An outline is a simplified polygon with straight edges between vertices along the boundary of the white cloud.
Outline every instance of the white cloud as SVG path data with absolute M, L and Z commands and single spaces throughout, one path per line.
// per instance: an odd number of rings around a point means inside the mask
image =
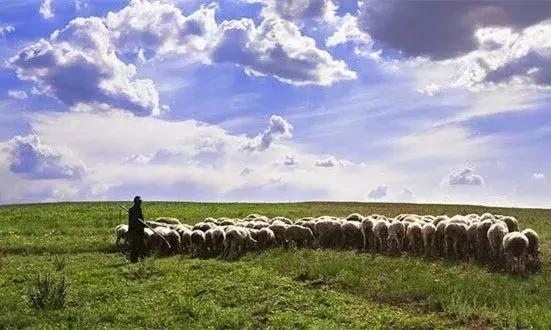
M 75 0 L 74 4 L 77 11 L 81 11 L 87 8 L 89 4 L 87 0 Z
M 410 189 L 406 187 L 404 187 L 398 196 L 398 201 L 409 202 L 413 201 L 417 198 L 416 197 L 413 191 Z
M 42 0 L 39 11 L 41 15 L 44 19 L 50 19 L 54 17 L 54 13 L 52 9 L 52 0 Z
M 1 37 L 15 31 L 15 27 L 13 25 L 9 24 L 0 24 L 0 37 Z
M 336 30 L 332 35 L 327 38 L 326 43 L 326 47 L 332 47 L 349 42 L 363 46 L 369 45 L 373 42 L 369 34 L 359 29 L 358 24 L 357 17 L 351 15 L 347 13 L 346 15 L 337 18 L 335 25 L 336 26 Z
M 462 185 L 481 186 L 485 184 L 483 177 L 480 175 L 476 174 L 474 168 L 467 167 L 455 172 L 450 173 L 448 177 L 443 180 L 443 183 L 450 186 Z
M 292 167 L 297 165 L 298 164 L 294 156 L 286 155 L 285 156 L 283 164 L 286 166 Z
M 250 151 L 263 151 L 269 148 L 275 139 L 292 139 L 293 126 L 280 116 L 272 115 L 269 121 L 269 127 L 265 131 L 243 146 L 243 149 Z
M 59 149 L 50 145 L 43 144 L 39 136 L 35 134 L 24 136 L 17 136 L 13 138 L 8 142 L 9 168 L 13 173 L 19 174 L 31 179 L 80 179 L 84 174 L 86 170 L 82 162 L 78 160 L 68 151 Z
M 351 162 L 345 160 L 337 159 L 337 158 L 333 156 L 329 156 L 322 159 L 319 159 L 315 161 L 314 165 L 317 167 L 327 168 L 338 167 L 338 166 L 343 167 L 351 164 Z
M 386 196 L 387 196 L 388 191 L 388 187 L 383 185 L 379 185 L 381 186 L 378 186 L 369 192 L 368 197 L 371 199 L 380 199 Z
M 245 167 L 240 173 L 241 176 L 246 176 L 253 172 L 253 170 L 251 168 L 247 167 Z
M 180 9 L 169 3 L 140 0 L 133 0 L 128 6 L 117 12 L 110 12 L 105 19 L 106 27 L 112 32 L 115 45 L 119 51 L 141 53 L 143 57 L 144 51 L 156 55 L 167 55 L 174 54 L 191 56 L 200 60 L 206 61 L 206 56 L 217 29 L 215 18 L 216 5 L 202 6 L 188 17 L 184 16 Z
M 291 21 L 299 22 L 303 20 L 310 19 L 327 21 L 331 21 L 335 15 L 336 7 L 332 0 L 241 0 L 250 3 L 263 3 L 263 8 L 261 14 L 264 17 L 273 17 L 280 18 Z
M 314 39 L 302 35 L 298 27 L 292 22 L 277 18 L 267 18 L 257 27 L 251 19 L 245 18 L 240 20 L 225 21 L 220 24 L 218 40 L 212 54 L 212 61 L 222 63 L 226 62 L 238 64 L 244 67 L 246 72 L 251 75 L 264 76 L 273 76 L 284 82 L 297 85 L 304 85 L 311 84 L 327 86 L 339 81 L 355 79 L 357 74 L 349 69 L 343 60 L 336 60 L 326 51 L 317 48 Z
M 12 98 L 22 100 L 27 99 L 28 96 L 26 92 L 22 90 L 8 90 L 8 96 Z
M 533 173 L 532 177 L 534 180 L 543 181 L 546 179 L 545 175 L 542 173 Z
M 100 106 L 109 111 L 114 108 L 127 110 L 137 115 L 159 114 L 159 96 L 152 81 L 147 79 L 137 79 L 136 69 L 133 65 L 124 63 L 119 59 L 111 42 L 111 36 L 103 22 L 98 18 L 75 18 L 63 30 L 56 30 L 51 36 L 49 41 L 43 39 L 27 47 L 17 55 L 9 59 L 9 65 L 16 70 L 19 79 L 32 81 L 38 84 L 40 88 L 51 93 L 66 104 L 77 109 L 97 108 Z

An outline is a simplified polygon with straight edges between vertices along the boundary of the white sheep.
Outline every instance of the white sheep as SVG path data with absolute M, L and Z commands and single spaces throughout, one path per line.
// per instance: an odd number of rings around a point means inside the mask
M 385 220 L 377 220 L 373 228 L 373 232 L 375 239 L 374 249 L 377 251 L 382 252 L 387 250 L 388 227 L 389 225 L 387 221 Z
M 520 232 L 525 235 L 529 242 L 528 249 L 527 254 L 528 252 L 528 262 L 527 266 L 529 270 L 535 272 L 540 270 L 541 266 L 541 261 L 540 256 L 541 254 L 539 250 L 539 235 L 532 229 L 528 228 Z
M 493 223 L 493 215 L 489 214 L 490 213 L 486 213 L 480 217 L 485 219 L 479 222 L 478 221 L 476 232 L 477 230 L 476 237 L 476 256 L 478 260 L 483 261 L 487 261 L 489 256 L 489 244 L 487 236 L 487 232 Z
M 168 251 L 170 255 L 177 253 L 181 251 L 181 237 L 178 231 L 172 229 L 166 234 L 165 238 L 168 242 L 170 245 L 169 251 Z
M 257 245 L 257 241 L 253 239 L 249 230 L 245 228 L 237 226 L 229 226 L 225 229 L 224 250 L 223 257 L 228 260 L 234 260 L 238 258 L 248 249 L 255 248 Z
M 388 238 L 387 242 L 389 251 L 392 253 L 400 254 L 403 246 L 403 241 L 405 237 L 406 233 L 405 225 L 400 221 L 395 221 L 389 224 L 388 231 Z
M 361 214 L 357 213 L 352 213 L 345 219 L 348 221 L 354 221 L 361 222 L 364 218 Z
M 297 248 L 308 247 L 313 247 L 314 237 L 312 232 L 309 228 L 297 225 L 289 225 L 285 231 L 285 238 L 289 245 L 293 245 Z
M 406 236 L 409 242 L 410 247 L 409 248 L 413 253 L 418 255 L 422 254 L 424 248 L 423 243 L 422 224 L 418 222 L 413 222 L 409 224 L 407 229 Z
M 315 230 L 320 248 L 324 249 L 329 248 L 337 248 L 341 246 L 342 239 L 342 235 L 341 231 L 340 222 L 337 220 L 329 218 L 322 218 L 315 222 Z
M 181 224 L 180 220 L 176 218 L 168 217 L 159 217 L 154 221 L 156 222 L 170 224 L 178 225 Z
M 477 231 L 478 221 L 472 221 L 467 228 L 467 252 L 470 258 L 476 255 L 477 243 Z
M 444 234 L 445 238 L 445 254 L 447 258 L 451 258 L 453 253 L 453 257 L 461 259 L 467 257 L 467 227 L 464 223 L 458 222 L 450 222 L 446 225 Z
M 502 216 L 504 217 L 500 217 L 499 220 L 503 221 L 507 226 L 509 232 L 519 231 L 519 226 L 518 221 L 515 217 L 509 216 Z
M 503 239 L 503 254 L 504 254 L 506 270 L 511 273 L 516 274 L 525 274 L 526 268 L 526 261 L 528 254 L 529 239 L 523 234 L 519 232 L 512 232 L 505 235 Z
M 366 217 L 361 223 L 364 236 L 364 248 L 366 251 L 370 251 L 374 249 L 375 243 L 375 236 L 373 232 L 373 230 L 376 220 L 370 217 Z
M 360 221 L 353 220 L 349 220 L 341 224 L 341 228 L 342 238 L 343 242 L 342 247 L 346 249 L 355 249 L 359 251 L 363 250 L 364 244 L 364 238 Z
M 201 258 L 206 256 L 206 237 L 205 232 L 199 229 L 196 229 L 192 231 L 191 236 L 191 241 L 190 252 L 192 257 L 199 257 Z
M 217 256 L 223 253 L 223 244 L 225 237 L 225 233 L 223 227 L 217 227 L 209 229 L 205 233 L 205 240 L 206 246 L 208 253 L 212 256 Z
M 425 253 L 425 257 L 430 258 L 434 257 L 437 253 L 435 243 L 436 233 L 437 229 L 435 225 L 432 223 L 425 223 L 422 228 L 422 236 L 424 247 Z
M 269 248 L 276 245 L 277 243 L 275 235 L 273 231 L 268 227 L 269 228 L 263 228 L 258 231 L 257 238 L 259 248 L 264 249 Z
M 128 231 L 128 225 L 124 224 L 119 224 L 121 225 L 116 226 L 115 230 L 116 238 L 116 245 L 119 250 L 124 250 L 127 248 L 128 244 L 128 239 L 127 235 Z M 121 241 L 123 242 L 121 245 Z
M 490 227 L 487 233 L 488 244 L 490 249 L 490 253 L 492 265 L 496 267 L 501 265 L 503 261 L 503 239 L 508 232 L 507 225 L 503 222 L 496 222 Z
M 288 225 L 282 221 L 278 220 L 276 220 L 272 222 L 272 223 L 268 228 L 274 233 L 276 244 L 280 246 L 285 245 L 286 242 L 285 237 L 285 230 Z

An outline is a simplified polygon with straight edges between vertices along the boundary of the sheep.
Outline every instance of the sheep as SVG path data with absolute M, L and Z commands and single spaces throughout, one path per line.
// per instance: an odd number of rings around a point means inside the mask
M 475 221 L 470 223 L 470 224 L 467 228 L 467 253 L 470 258 L 476 254 L 477 244 L 477 230 L 478 222 Z
M 285 239 L 290 245 L 294 245 L 298 248 L 304 247 L 312 247 L 314 239 L 313 233 L 309 228 L 296 225 L 289 225 L 285 231 Z
M 225 233 L 223 227 L 218 227 L 209 229 L 205 233 L 205 241 L 207 250 L 212 257 L 217 256 L 221 254 L 223 250 L 223 244 L 225 237 Z
M 502 246 L 505 262 L 506 270 L 511 273 L 516 274 L 525 274 L 526 268 L 526 259 L 528 252 L 529 241 L 527 237 L 523 234 L 519 232 L 512 232 L 505 235 L 503 239 L 503 246 Z
M 437 232 L 436 230 L 435 241 L 435 248 L 437 252 L 438 256 L 443 257 L 445 256 L 445 229 L 449 221 L 448 219 L 444 219 L 446 220 L 442 220 L 436 224 Z
M 539 247 L 539 235 L 532 229 L 528 228 L 520 232 L 525 235 L 529 241 L 528 250 L 528 262 L 527 266 L 530 271 L 536 272 L 540 270 L 541 266 L 540 254 Z
M 162 227 L 169 228 L 168 224 L 162 222 L 150 221 L 146 221 L 146 224 L 150 227 L 155 228 Z
M 492 223 L 493 215 L 491 219 L 486 215 L 490 213 L 485 213 L 485 220 L 480 221 L 477 225 L 476 234 L 476 256 L 479 261 L 487 261 L 489 254 L 489 244 L 487 236 L 487 233 L 493 222 Z
M 172 244 L 170 247 L 165 243 L 169 240 L 167 238 L 172 230 L 168 227 L 158 226 L 160 227 L 153 228 L 154 232 L 153 234 L 152 232 L 150 247 L 153 251 L 154 248 L 157 252 L 157 253 L 163 256 L 171 255 L 172 251 Z
M 508 230 L 508 232 L 520 231 L 519 230 L 518 220 L 515 218 L 511 216 L 505 216 L 498 219 L 504 222 L 507 226 Z
M 180 220 L 176 218 L 168 217 L 159 217 L 154 221 L 156 222 L 168 224 L 178 225 L 181 224 Z
M 495 220 L 495 216 L 490 213 L 485 213 L 480 216 L 480 221 L 489 220 Z
M 150 229 L 146 227 L 145 229 L 144 227 L 144 233 L 145 249 L 148 254 L 151 252 L 152 248 L 153 248 L 154 240 L 153 238 L 154 234 L 153 230 Z
M 402 251 L 403 245 L 403 241 L 405 237 L 406 233 L 405 225 L 400 221 L 395 221 L 390 223 L 388 227 L 388 240 L 387 240 L 389 252 L 398 254 Z
M 415 254 L 422 254 L 423 250 L 424 250 L 423 246 L 423 242 L 422 225 L 418 222 L 410 223 L 407 229 L 406 235 L 410 245 L 410 250 Z
M 206 256 L 206 236 L 204 231 L 197 229 L 196 229 L 191 232 L 191 241 L 190 252 L 192 257 L 201 257 L 201 258 Z
M 128 230 L 128 225 L 123 224 L 119 224 L 115 229 L 116 236 L 116 240 L 115 244 L 119 250 L 123 250 L 127 248 L 128 242 L 127 236 Z M 121 241 L 123 241 L 124 245 L 121 245 Z
M 445 215 L 438 215 L 440 216 L 436 216 L 433 222 L 434 225 L 437 226 L 438 226 L 438 224 L 442 221 L 447 221 L 449 218 Z
M 166 239 L 170 245 L 170 247 L 168 251 L 168 254 L 172 255 L 172 254 L 180 252 L 181 248 L 181 237 L 178 231 L 171 229 L 165 236 Z
M 256 221 L 253 226 L 254 229 L 259 230 L 263 228 L 267 228 L 270 224 L 266 222 L 262 221 Z
M 276 238 L 274 233 L 271 229 L 267 228 L 263 228 L 258 231 L 257 239 L 259 247 L 259 248 L 263 249 L 268 248 L 274 246 L 277 242 L 276 243 Z
M 192 230 L 185 228 L 184 230 L 180 231 L 181 251 L 183 253 L 190 253 L 191 242 L 191 238 Z
M 247 242 L 252 239 L 249 232 L 245 229 L 241 227 L 235 226 L 228 226 L 225 233 L 225 238 L 223 244 L 224 247 L 223 258 L 227 260 L 235 260 L 241 256 L 247 247 Z
M 302 222 L 302 226 L 305 227 L 309 228 L 312 232 L 314 236 L 314 245 L 316 242 L 317 236 L 317 232 L 315 228 L 316 221 L 315 220 L 315 219 L 310 219 L 312 220 L 307 220 Z
M 341 243 L 342 239 L 342 235 L 340 226 L 340 222 L 336 220 L 328 218 L 323 218 L 315 223 L 314 227 L 317 234 L 319 247 L 323 249 L 334 247 L 339 247 Z
M 215 224 L 211 222 L 198 222 L 193 226 L 193 230 L 199 230 L 205 232 L 210 229 L 216 227 L 216 224 Z
M 273 233 L 275 237 L 275 241 L 277 245 L 285 245 L 286 242 L 285 237 L 285 230 L 288 225 L 282 221 L 276 220 L 269 226 L 268 227 Z
M 355 220 L 351 220 L 345 222 L 341 224 L 341 231 L 343 239 L 343 248 L 355 249 L 360 252 L 364 246 L 364 238 L 362 230 L 361 222 Z
M 366 217 L 361 223 L 362 230 L 364 237 L 364 250 L 366 251 L 370 251 L 374 248 L 375 238 L 373 231 L 373 228 L 375 224 L 376 220 L 375 220 L 370 217 Z
M 446 226 L 444 231 L 445 243 L 445 254 L 447 258 L 451 258 L 452 252 L 454 257 L 459 259 L 467 257 L 467 227 L 464 223 L 456 222 L 449 222 Z
M 288 225 L 292 224 L 292 221 L 289 219 L 285 217 L 277 216 L 279 217 L 276 217 L 272 218 L 270 222 L 272 223 L 276 221 L 280 221 Z
M 435 241 L 437 228 L 436 227 L 433 223 L 425 223 L 423 227 L 422 228 L 422 236 L 426 258 L 431 258 L 435 256 L 437 251 L 436 250 Z
M 508 233 L 508 228 L 504 222 L 498 222 L 491 225 L 487 233 L 488 244 L 490 249 L 491 257 L 491 262 L 494 267 L 498 267 L 502 264 L 503 256 L 503 251 L 502 249 L 504 236 Z
M 348 221 L 356 221 L 361 222 L 364 218 L 363 216 L 358 213 L 352 213 L 345 219 Z
M 234 220 L 230 219 L 219 219 L 219 225 L 223 226 L 227 226 L 234 225 L 237 223 Z
M 374 245 L 374 250 L 381 252 L 386 251 L 387 249 L 388 226 L 389 225 L 387 221 L 385 220 L 377 220 L 377 221 L 374 225 L 373 229 L 373 233 L 375 238 Z

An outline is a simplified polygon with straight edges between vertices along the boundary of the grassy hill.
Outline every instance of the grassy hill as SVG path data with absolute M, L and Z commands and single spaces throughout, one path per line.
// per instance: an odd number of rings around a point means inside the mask
M 491 208 L 472 206 L 446 205 L 335 203 L 261 204 L 226 204 L 159 202 L 144 204 L 144 217 L 173 216 L 192 224 L 205 217 L 243 217 L 250 213 L 291 217 L 334 215 L 343 216 L 355 212 L 366 214 L 377 213 L 392 216 L 402 213 L 435 214 L 458 214 L 493 212 L 518 217 L 521 228 L 532 227 L 542 238 L 543 267 L 541 273 L 523 278 L 488 271 L 485 266 L 440 260 L 430 262 L 418 257 L 391 257 L 345 251 L 328 251 L 310 250 L 288 251 L 280 249 L 248 254 L 237 262 L 230 263 L 216 259 L 198 260 L 180 256 L 158 259 L 151 258 L 143 263 L 131 265 L 115 250 L 113 227 L 127 219 L 114 202 L 96 202 L 0 206 L 0 328 L 23 327 L 53 328 L 66 327 L 89 328 L 166 328 L 359 328 L 386 327 L 403 328 L 430 327 L 441 328 L 504 327 L 524 327 L 549 328 L 551 324 L 551 210 Z M 56 274 L 66 272 L 69 282 L 68 302 L 64 309 L 38 311 L 30 307 L 27 294 L 39 274 Z

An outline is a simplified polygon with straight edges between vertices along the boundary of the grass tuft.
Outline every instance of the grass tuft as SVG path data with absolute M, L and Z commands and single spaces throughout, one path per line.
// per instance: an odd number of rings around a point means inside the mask
M 30 289 L 28 293 L 28 297 L 31 307 L 39 310 L 50 309 L 59 309 L 65 307 L 68 295 L 68 282 L 66 274 L 61 274 L 56 280 L 51 274 L 41 275 L 39 273 L 34 284 Z

